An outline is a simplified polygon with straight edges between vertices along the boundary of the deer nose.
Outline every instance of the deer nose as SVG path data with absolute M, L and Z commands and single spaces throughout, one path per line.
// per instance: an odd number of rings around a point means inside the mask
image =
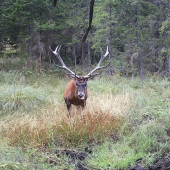
M 83 94 L 79 94 L 78 96 L 81 100 L 82 98 L 83 100 L 84 96 Z

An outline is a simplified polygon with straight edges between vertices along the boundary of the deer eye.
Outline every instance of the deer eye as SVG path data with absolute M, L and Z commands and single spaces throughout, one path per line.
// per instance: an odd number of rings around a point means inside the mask
M 78 86 L 78 82 L 76 82 L 75 85 Z

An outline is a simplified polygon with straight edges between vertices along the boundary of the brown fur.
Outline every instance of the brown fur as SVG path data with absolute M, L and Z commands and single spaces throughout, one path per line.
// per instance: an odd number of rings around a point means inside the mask
M 85 107 L 87 98 L 87 87 L 85 87 L 85 94 L 84 99 L 80 99 L 77 94 L 77 91 L 76 82 L 79 82 L 80 84 L 85 82 L 88 81 L 83 79 L 83 78 L 81 79 L 72 79 L 68 84 L 65 90 L 64 95 L 65 103 L 66 103 L 69 114 L 70 114 L 70 108 L 72 104 L 77 106 L 81 106 L 83 108 Z

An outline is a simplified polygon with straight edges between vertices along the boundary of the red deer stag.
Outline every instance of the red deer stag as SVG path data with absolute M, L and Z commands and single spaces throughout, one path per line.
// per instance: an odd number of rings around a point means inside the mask
M 100 47 L 101 54 L 101 58 L 99 62 L 95 68 L 85 76 L 79 76 L 68 68 L 63 61 L 60 55 L 60 52 L 61 46 L 57 46 L 54 52 L 51 48 L 50 46 L 50 49 L 60 62 L 62 66 L 57 65 L 54 61 L 53 61 L 56 67 L 58 67 L 64 69 L 70 73 L 65 73 L 68 75 L 73 78 L 68 84 L 65 90 L 64 95 L 65 102 L 67 106 L 67 109 L 70 116 L 70 112 L 71 104 L 78 106 L 80 106 L 83 108 L 85 107 L 87 98 L 87 81 L 100 73 L 95 73 L 94 75 L 94 72 L 100 69 L 107 67 L 110 63 L 104 66 L 101 66 L 101 64 L 106 57 L 107 57 L 109 53 L 108 46 L 107 47 L 106 53 L 104 55 L 102 50 Z

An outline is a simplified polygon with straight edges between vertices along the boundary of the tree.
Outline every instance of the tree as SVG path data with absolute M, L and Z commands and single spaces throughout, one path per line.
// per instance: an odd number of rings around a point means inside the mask
M 2 0 L 0 11 L 0 36 L 1 52 L 4 44 L 14 44 L 20 53 L 19 57 L 23 59 L 24 62 L 29 61 L 30 68 L 34 68 L 35 65 L 42 70 L 50 65 L 51 69 L 51 58 L 48 47 L 54 45 L 63 44 L 62 52 L 66 64 L 73 65 L 81 64 L 85 69 L 89 69 L 91 64 L 95 64 L 99 58 L 99 47 L 106 48 L 106 44 L 109 45 L 111 64 L 109 70 L 109 75 L 117 71 L 125 76 L 133 75 L 134 76 L 139 74 L 142 80 L 146 74 L 157 74 L 165 77 L 169 77 L 169 44 L 169 18 L 170 10 L 168 1 L 156 0 L 108 0 L 104 1 L 100 0 L 86 0 L 75 1 L 71 0 L 65 1 L 53 1 L 58 4 L 54 7 L 49 0 L 42 1 L 38 0 L 29 1 L 25 0 L 22 1 L 18 0 L 13 1 L 7 0 L 8 1 Z
M 82 43 L 81 47 L 82 49 L 82 46 L 85 42 L 89 33 L 90 29 L 91 31 L 93 17 L 93 13 L 95 0 L 91 0 L 90 3 L 89 17 L 89 25 L 82 39 Z M 54 6 L 56 6 L 57 2 L 57 0 L 54 0 Z
M 139 67 L 139 73 L 142 80 L 144 80 L 143 65 L 143 61 L 141 51 L 141 47 L 140 43 L 141 45 L 139 31 L 140 31 L 139 24 L 139 8 L 140 2 L 138 1 L 136 1 L 135 10 L 136 19 L 136 23 L 135 24 L 137 29 L 136 30 L 136 37 L 137 41 L 138 53 Z

